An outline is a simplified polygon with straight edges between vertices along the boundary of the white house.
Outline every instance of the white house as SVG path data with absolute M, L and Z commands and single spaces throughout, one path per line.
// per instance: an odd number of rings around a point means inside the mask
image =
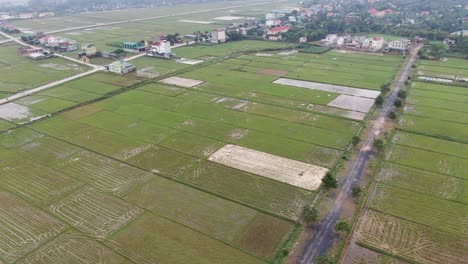
M 122 60 L 118 60 L 108 65 L 107 67 L 110 72 L 112 72 L 120 74 L 126 74 L 128 73 L 136 70 L 136 67 L 132 64 L 129 63 Z
M 390 41 L 388 44 L 388 49 L 390 50 L 405 51 L 409 49 L 410 41 L 410 40 L 403 39 L 401 40 Z
M 363 41 L 362 46 L 363 49 L 366 49 L 374 51 L 378 51 L 383 49 L 384 41 L 384 39 L 380 37 L 376 37 L 372 38 L 368 38 Z
M 345 42 L 345 37 L 338 37 L 337 41 L 336 42 L 337 47 L 339 47 L 339 48 L 344 46 Z
M 281 34 L 289 31 L 289 26 L 285 25 L 285 26 L 276 27 L 269 30 L 268 29 L 267 36 L 268 40 L 281 40 L 282 38 Z
M 282 21 L 278 19 L 275 19 L 271 20 L 267 20 L 265 24 L 265 25 L 269 27 L 274 26 L 280 26 L 282 23 Z
M 328 46 L 336 44 L 336 43 L 338 39 L 338 35 L 336 34 L 330 34 L 326 36 L 326 38 L 321 41 L 323 44 Z
M 221 43 L 226 42 L 226 34 L 225 30 L 221 30 L 217 29 L 219 30 L 214 30 L 211 34 L 211 43 Z

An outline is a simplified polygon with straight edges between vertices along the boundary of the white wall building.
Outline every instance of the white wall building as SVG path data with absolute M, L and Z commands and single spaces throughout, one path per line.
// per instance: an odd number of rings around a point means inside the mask
M 405 39 L 403 40 L 390 41 L 388 44 L 388 48 L 389 50 L 393 50 L 404 51 L 409 49 L 410 41 Z
M 226 34 L 225 30 L 214 30 L 211 35 L 211 43 L 221 43 L 226 42 Z

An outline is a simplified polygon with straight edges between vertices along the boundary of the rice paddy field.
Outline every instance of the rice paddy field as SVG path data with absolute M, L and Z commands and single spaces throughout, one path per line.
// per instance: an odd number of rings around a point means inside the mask
M 445 58 L 439 61 L 424 60 L 420 60 L 418 64 L 418 68 L 417 75 L 421 76 L 425 76 L 437 78 L 441 78 L 442 80 L 447 82 L 451 81 L 464 80 L 464 81 L 468 80 L 468 67 L 467 63 L 465 59 L 449 57 L 450 58 Z
M 161 75 L 141 77 L 136 73 L 124 76 L 105 73 L 96 73 L 0 106 L 0 158 L 2 181 L 0 185 L 0 205 L 4 223 L 0 241 L 1 262 L 42 263 L 96 261 L 148 263 L 271 263 L 277 258 L 286 242 L 298 232 L 299 227 L 296 223 L 304 205 L 311 203 L 317 193 L 316 188 L 297 187 L 279 174 L 274 179 L 255 174 L 252 170 L 212 161 L 213 154 L 228 145 L 240 146 L 251 154 L 267 153 L 272 160 L 289 160 L 321 172 L 334 169 L 355 134 L 363 125 L 359 118 L 352 118 L 351 111 L 327 105 L 342 93 L 284 85 L 272 83 L 277 79 L 302 65 L 333 64 L 333 72 L 348 71 L 349 65 L 367 67 L 371 64 L 387 73 L 379 77 L 379 82 L 384 83 L 391 79 L 402 59 L 393 57 L 381 61 L 363 55 L 327 53 L 318 57 L 289 50 L 269 52 L 268 57 L 258 56 L 256 52 L 239 54 L 248 43 L 239 42 L 230 47 L 241 47 L 237 53 L 222 55 L 230 46 L 221 45 L 210 50 L 203 46 L 187 47 L 186 52 L 205 62 L 194 66 L 165 60 L 142 58 L 134 60 L 139 69 L 150 68 Z M 10 211 L 11 204 L 29 213 L 20 217 L 34 219 L 34 226 L 26 221 L 13 221 L 19 217 Z M 345 77 L 336 81 L 343 85 L 355 83 Z M 325 81 L 307 76 L 307 80 L 320 82 Z M 361 91 L 376 92 L 360 86 Z M 310 66 L 308 71 L 313 72 L 316 66 Z M 458 176 L 462 171 L 458 170 L 453 173 Z M 322 73 L 323 77 L 332 71 Z
M 241 41 L 215 45 L 197 45 L 177 48 L 173 51 L 180 57 L 199 60 L 200 64 L 185 64 L 178 61 L 142 57 L 132 61 L 138 71 L 124 76 L 100 72 L 62 84 L 0 106 L 0 263 L 273 263 L 282 257 L 284 247 L 294 239 L 301 227 L 297 223 L 303 208 L 315 199 L 322 174 L 334 169 L 350 145 L 352 137 L 362 128 L 382 85 L 391 81 L 402 63 L 402 57 L 369 55 L 329 51 L 322 54 L 300 53 L 284 43 L 257 41 Z M 233 22 L 243 22 L 247 16 L 260 16 L 289 2 L 233 1 L 185 6 L 90 13 L 33 20 L 13 21 L 14 25 L 24 29 L 49 32 L 59 30 L 55 35 L 74 40 L 77 44 L 94 43 L 100 51 L 117 49 L 116 43 L 149 39 L 157 33 L 189 34 L 195 31 L 212 30 Z M 22 75 L 12 74 L 3 79 L 7 93 L 26 89 L 84 71 L 55 59 L 24 63 Z M 240 156 L 240 163 L 260 164 L 265 168 L 278 171 L 270 178 L 246 165 L 236 166 L 212 157 L 228 145 L 250 154 L 248 162 Z M 445 177 L 466 178 L 459 160 L 466 158 L 461 149 L 448 145 L 440 150 L 441 157 L 450 156 L 446 170 L 428 173 L 427 177 L 444 172 Z M 466 195 L 461 186 L 459 191 L 446 192 L 433 199 L 444 198 L 444 202 L 430 204 L 438 208 L 451 208 L 446 202 L 466 202 Z M 403 164 L 409 149 L 416 147 L 402 141 L 398 155 L 388 159 L 388 163 L 419 169 L 420 163 Z M 7 49 L 1 59 L 9 62 L 16 58 L 16 45 L 4 44 L 0 49 Z M 423 139 L 417 139 L 421 144 L 417 154 L 422 156 L 444 142 L 429 144 Z M 461 212 L 449 220 L 442 230 L 454 231 L 450 224 L 463 225 Z M 313 175 L 314 186 L 294 184 L 296 179 Z M 463 117 L 444 112 L 437 115 L 441 120 L 452 122 Z M 299 164 L 308 171 L 290 170 L 286 176 L 280 171 L 288 168 L 283 164 Z M 415 219 L 428 225 L 437 223 L 437 218 L 426 219 L 418 214 Z M 374 207 L 387 208 L 386 197 L 372 203 Z M 86 29 L 78 28 L 109 22 L 120 22 Z M 401 182 L 390 186 L 388 197 L 392 195 Z M 449 106 L 455 109 L 463 108 L 463 102 Z M 426 116 L 434 113 L 429 109 L 421 108 Z M 291 84 L 293 80 L 304 82 L 304 86 Z M 446 178 L 433 179 L 434 185 Z M 281 78 L 286 80 L 281 84 L 274 82 Z M 394 214 L 407 210 L 403 207 Z
M 419 263 L 467 263 L 466 247 L 468 240 L 468 174 L 466 168 L 468 161 L 468 121 L 467 117 L 468 105 L 468 89 L 464 87 L 414 81 L 410 86 L 403 115 L 376 176 L 376 183 L 368 198 L 365 209 L 359 219 L 354 234 L 354 240 L 362 248 L 394 257 L 404 261 Z M 447 62 L 437 62 L 421 61 L 417 70 L 426 70 L 432 67 L 440 67 L 439 72 L 450 72 L 454 69 L 467 68 L 467 62 L 450 58 Z
M 2 72 L 2 76 L 0 80 L 0 98 L 5 97 L 16 92 L 30 89 L 36 87 L 74 75 L 81 73 L 87 70 L 89 68 L 60 58 L 50 58 L 46 60 L 39 60 L 35 61 L 17 54 L 17 50 L 20 46 L 16 44 L 7 43 L 0 45 L 0 69 Z

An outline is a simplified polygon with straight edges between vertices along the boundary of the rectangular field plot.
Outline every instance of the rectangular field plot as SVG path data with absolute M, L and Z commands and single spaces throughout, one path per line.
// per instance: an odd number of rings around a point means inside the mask
M 457 177 L 464 179 L 468 179 L 468 172 L 466 169 L 466 165 L 467 159 L 450 155 L 408 147 L 401 145 L 394 145 L 387 154 L 387 160 L 404 165 L 425 170 Z
M 468 223 L 466 220 L 468 216 L 468 204 L 461 203 L 437 198 L 423 194 L 416 193 L 410 190 L 400 189 L 382 184 L 378 184 L 373 192 L 368 207 L 379 211 L 421 224 L 427 225 L 440 230 L 457 235 L 461 234 L 468 235 Z
M 367 113 L 371 110 L 373 105 L 374 105 L 375 100 L 373 99 L 365 98 L 354 96 L 344 95 L 340 95 L 327 105 L 330 106 L 345 109 L 358 112 Z
M 21 160 L 11 163 L 0 169 L 1 178 L 0 185 L 3 188 L 11 192 L 32 203 L 40 206 L 45 205 L 58 198 L 78 188 L 84 184 L 72 178 L 71 178 L 59 171 L 57 171 L 30 160 L 22 158 Z
M 36 248 L 59 234 L 65 229 L 65 225 L 43 211 L 31 206 L 9 194 L 5 192 L 0 192 L 0 255 L 2 260 L 8 263 L 12 263 Z
M 430 118 L 414 116 L 407 115 L 402 118 L 399 122 L 400 127 L 406 130 L 418 132 L 433 136 L 452 139 L 463 142 L 468 142 L 468 134 L 465 132 L 468 131 L 468 124 L 456 123 L 447 121 L 437 120 Z
M 129 192 L 123 199 L 139 206 L 193 228 L 227 242 L 238 245 L 243 249 L 263 258 L 271 259 L 274 255 L 278 246 L 292 229 L 293 223 L 267 215 L 246 207 L 172 181 L 157 177 L 146 184 Z M 275 230 L 272 233 L 266 230 Z
M 468 144 L 459 143 L 459 142 L 450 141 L 418 134 L 404 132 L 400 131 L 393 137 L 393 142 L 397 144 L 420 149 L 432 151 L 440 153 L 445 154 L 456 156 L 468 159 Z
M 201 84 L 203 83 L 203 81 L 190 79 L 186 78 L 176 77 L 171 77 L 161 80 L 162 83 L 173 85 L 190 88 Z
M 150 180 L 154 176 L 150 173 L 142 170 L 119 162 L 104 156 L 91 152 L 83 150 L 60 163 L 55 164 L 53 168 L 70 176 L 78 179 L 102 191 L 111 193 L 115 195 L 120 195 L 135 186 Z
M 361 216 L 356 228 L 355 234 L 358 244 L 375 249 L 381 250 L 390 254 L 404 259 L 421 263 L 430 263 L 435 264 L 444 263 L 457 264 L 466 262 L 466 247 L 468 240 L 466 236 L 460 235 L 448 234 L 437 229 L 422 225 L 396 217 L 371 210 L 366 210 L 364 214 Z
M 124 259 L 123 257 L 91 238 L 85 235 L 75 232 L 69 231 L 62 234 L 23 259 L 17 262 L 19 264 L 52 264 L 75 263 L 123 263 Z
M 100 193 L 91 188 L 86 187 L 55 203 L 48 207 L 51 212 L 79 230 L 94 237 L 103 238 L 115 231 L 143 212 L 143 210 L 125 202 L 117 198 Z
M 376 91 L 361 89 L 343 86 L 333 85 L 321 83 L 306 81 L 297 80 L 291 79 L 280 78 L 272 83 L 283 85 L 292 86 L 309 89 L 325 91 L 344 94 L 353 96 L 357 96 L 375 99 L 381 92 Z
M 468 180 L 464 180 L 459 178 L 413 168 L 393 163 L 385 162 L 382 166 L 377 175 L 377 181 L 388 185 L 421 193 L 431 196 L 445 199 L 463 202 L 468 204 Z
M 219 241 L 174 222 L 160 217 L 151 213 L 146 212 L 124 229 L 119 232 L 106 241 L 106 245 L 137 263 L 172 263 L 176 264 L 191 263 L 219 263 L 234 264 L 241 263 L 245 264 L 262 263 L 266 263 L 260 259 Z
M 299 215 L 304 204 L 314 196 L 313 192 L 308 191 L 266 178 L 257 176 L 210 162 L 203 162 L 190 169 L 182 175 L 175 178 L 189 184 L 231 200 L 245 204 L 280 215 L 295 220 Z
M 313 191 L 319 188 L 321 183 L 321 180 L 329 170 L 326 168 L 293 160 L 283 158 L 266 153 L 246 148 L 233 145 L 226 145 L 209 157 L 209 160 L 218 163 L 244 171 L 272 179 L 305 189 Z

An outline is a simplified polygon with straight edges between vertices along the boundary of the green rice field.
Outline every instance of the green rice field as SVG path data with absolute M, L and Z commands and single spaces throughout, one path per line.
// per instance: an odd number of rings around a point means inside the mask
M 366 204 L 366 208 L 359 218 L 354 236 L 359 246 L 381 253 L 388 254 L 404 261 L 420 263 L 461 263 L 466 262 L 465 246 L 468 240 L 467 226 L 468 208 L 468 177 L 466 166 L 468 162 L 467 120 L 466 113 L 468 111 L 467 88 L 460 86 L 420 82 L 414 82 L 410 85 L 404 111 L 392 140 L 388 145 L 386 153 L 376 177 L 377 183 L 371 192 Z M 449 58 L 446 62 L 420 61 L 416 70 L 427 71 L 434 70 L 440 73 L 454 73 L 467 65 L 465 61 Z

